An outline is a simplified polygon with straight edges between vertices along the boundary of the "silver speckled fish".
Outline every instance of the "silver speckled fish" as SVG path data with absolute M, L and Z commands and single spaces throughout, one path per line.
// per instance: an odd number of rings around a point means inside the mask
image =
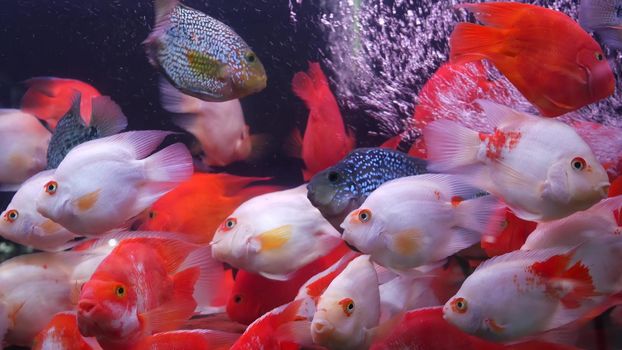
M 90 124 L 86 125 L 80 114 L 80 106 L 81 94 L 76 91 L 72 101 L 72 106 L 68 112 L 61 118 L 56 127 L 50 141 L 47 152 L 47 169 L 56 169 L 61 162 L 69 152 L 73 148 L 85 142 L 104 137 L 113 135 L 124 129 L 127 125 L 127 120 L 118 105 L 107 96 L 98 96 L 92 98 L 92 112 Z
M 267 79 L 264 68 L 259 59 L 245 41 L 227 25 L 201 12 L 183 5 L 176 0 L 155 0 L 156 26 L 144 43 L 147 55 L 151 64 L 158 68 L 170 82 L 174 86 L 184 93 L 207 101 L 220 102 L 243 97 L 261 91 L 266 87 Z
M 582 27 L 588 31 L 592 31 L 596 33 L 606 45 L 616 49 L 622 49 L 622 0 L 582 0 L 579 10 L 579 22 Z

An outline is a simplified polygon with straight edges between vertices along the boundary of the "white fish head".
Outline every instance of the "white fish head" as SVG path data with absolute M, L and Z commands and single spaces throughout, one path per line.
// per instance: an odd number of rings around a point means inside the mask
M 476 298 L 473 298 L 465 294 L 461 294 L 462 290 L 458 292 L 458 294 L 447 301 L 443 308 L 443 315 L 444 319 L 453 324 L 468 334 L 473 334 L 477 333 L 482 329 L 483 321 Z
M 315 343 L 331 348 L 360 348 L 366 341 L 367 330 L 377 326 L 380 318 L 380 299 L 377 275 L 369 256 L 360 256 L 352 261 L 339 276 L 334 279 L 319 300 L 311 326 L 312 337 Z
M 371 253 L 377 248 L 380 243 L 380 234 L 384 231 L 385 227 L 384 219 L 378 211 L 363 206 L 351 212 L 345 219 L 341 226 L 344 230 L 342 238 L 362 252 L 367 254 Z
M 38 189 L 38 193 L 35 197 L 36 209 L 39 214 L 56 222 L 63 222 L 69 216 L 73 215 L 72 204 L 71 206 L 72 196 L 68 182 L 60 180 L 54 176 L 52 176 Z
M 216 259 L 227 263 L 239 268 L 246 266 L 249 250 L 248 245 L 254 229 L 246 222 L 238 217 L 238 213 L 234 212 L 231 216 L 224 220 L 217 230 L 211 243 L 212 249 L 212 256 Z

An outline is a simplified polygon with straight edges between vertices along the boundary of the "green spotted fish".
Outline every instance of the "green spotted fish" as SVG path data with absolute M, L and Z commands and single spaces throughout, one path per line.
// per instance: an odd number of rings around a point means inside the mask
M 155 0 L 155 28 L 143 43 L 150 63 L 161 71 L 171 84 L 184 93 L 206 101 L 219 102 L 240 98 L 261 91 L 266 87 L 267 79 L 264 67 L 257 56 L 244 40 L 227 25 L 201 12 L 183 5 L 176 0 Z

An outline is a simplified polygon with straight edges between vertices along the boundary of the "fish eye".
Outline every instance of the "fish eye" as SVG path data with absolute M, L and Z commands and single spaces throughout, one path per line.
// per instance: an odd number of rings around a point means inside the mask
M 122 298 L 126 295 L 126 291 L 124 287 L 120 285 L 119 285 L 115 287 L 115 293 L 117 297 Z
M 255 54 L 252 52 L 248 52 L 247 54 L 246 52 L 245 58 L 248 63 L 252 63 L 255 62 L 256 58 Z
M 149 211 L 148 217 L 150 218 L 148 219 L 154 219 L 156 216 L 156 212 L 154 211 Z
M 455 312 L 463 314 L 464 313 L 468 310 L 468 306 L 467 302 L 464 298 L 460 297 L 455 299 L 454 299 L 451 304 L 452 310 Z
M 340 180 L 340 176 L 338 172 L 332 171 L 328 173 L 328 179 L 331 183 L 335 183 Z
M 240 304 L 241 303 L 243 299 L 242 295 L 238 294 L 237 293 L 234 297 L 234 301 L 236 304 Z
M 368 209 L 361 209 L 358 214 L 358 218 L 360 222 L 365 223 L 372 219 L 372 214 L 370 210 Z
M 224 221 L 222 229 L 225 231 L 228 231 L 232 229 L 236 226 L 237 222 L 238 221 L 234 218 L 229 218 Z
M 595 52 L 595 58 L 599 61 L 603 61 L 604 59 L 604 55 L 600 52 Z
M 571 161 L 571 165 L 573 169 L 577 171 L 581 171 L 584 170 L 587 165 L 586 161 L 582 158 L 580 157 L 576 157 Z
M 14 209 L 11 209 L 5 213 L 4 217 L 7 222 L 12 223 L 18 219 L 19 215 L 18 211 Z
M 45 191 L 50 195 L 54 195 L 56 193 L 58 186 L 57 182 L 55 181 L 49 181 L 44 187 Z
M 345 313 L 347 317 L 350 317 L 354 311 L 355 306 L 353 300 L 350 298 L 343 298 L 339 303 L 340 306 L 341 304 L 344 313 Z

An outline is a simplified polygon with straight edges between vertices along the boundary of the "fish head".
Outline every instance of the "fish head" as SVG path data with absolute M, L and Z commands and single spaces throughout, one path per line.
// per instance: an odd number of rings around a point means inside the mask
M 240 97 L 246 96 L 263 90 L 267 84 L 267 76 L 264 67 L 254 51 L 247 46 L 243 45 L 235 50 L 233 50 L 228 63 L 231 82 L 236 95 Z
M 346 217 L 341 226 L 344 230 L 342 237 L 345 241 L 357 248 L 360 251 L 364 253 L 370 253 L 375 250 L 379 242 L 379 236 L 384 230 L 383 218 L 376 212 L 372 209 L 364 206 L 353 211 Z
M 359 348 L 366 340 L 366 331 L 378 325 L 380 314 L 380 299 L 377 275 L 369 256 L 360 256 L 350 262 L 343 272 L 333 280 L 318 301 L 317 310 L 313 318 L 311 326 L 311 332 L 313 340 L 317 344 L 331 348 Z
M 358 194 L 358 187 L 349 174 L 343 167 L 338 166 L 334 166 L 323 171 L 317 174 L 312 178 L 307 186 L 308 191 L 307 196 L 311 203 L 322 212 L 325 217 L 331 217 L 341 215 L 345 215 L 352 210 L 358 207 L 362 201 Z
M 596 101 L 605 98 L 613 94 L 615 89 L 615 78 L 609 63 L 601 47 L 595 42 L 590 42 L 590 44 L 578 51 L 576 60 L 578 65 L 583 69 L 586 75 L 587 86 L 591 100 Z
M 83 285 L 79 300 L 77 306 L 78 326 L 82 335 L 86 336 L 125 337 L 130 334 L 139 330 L 140 324 L 136 310 L 136 296 L 128 284 L 118 281 L 110 279 L 91 279 Z
M 28 245 L 41 250 L 54 251 L 59 249 L 66 243 L 75 237 L 72 233 L 59 224 L 50 219 L 44 217 L 37 212 L 34 207 L 30 208 L 26 207 L 14 207 L 10 206 L 0 215 L 0 235 L 6 238 L 24 245 Z
M 249 324 L 262 315 L 262 303 L 266 303 L 263 297 L 271 297 L 268 295 L 264 295 L 261 289 L 266 287 L 266 279 L 262 276 L 250 273 L 243 270 L 239 270 L 236 276 L 235 282 L 231 293 L 227 302 L 226 309 L 227 315 L 234 321 L 245 324 Z
M 36 210 L 43 216 L 51 219 L 57 222 L 60 221 L 68 215 L 72 215 L 73 211 L 71 208 L 71 199 L 72 201 L 70 190 L 65 183 L 54 178 L 50 178 L 40 189 L 36 199 Z
M 484 325 L 483 321 L 477 306 L 476 300 L 465 295 L 457 294 L 446 302 L 443 308 L 443 318 L 450 323 L 456 326 L 468 334 L 474 334 L 480 332 L 480 331 Z
M 253 229 L 246 223 L 234 212 L 232 215 L 223 221 L 217 230 L 211 243 L 212 249 L 212 254 L 215 259 L 228 263 L 239 268 L 240 263 L 245 260 L 248 254 L 249 240 Z

